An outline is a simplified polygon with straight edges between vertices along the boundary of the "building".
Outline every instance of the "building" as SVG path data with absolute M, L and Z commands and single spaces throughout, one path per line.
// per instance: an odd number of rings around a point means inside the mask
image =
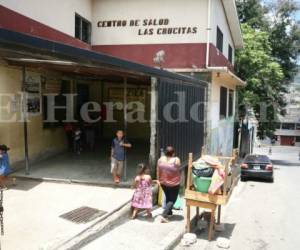
M 286 115 L 279 118 L 280 122 L 278 123 L 277 128 L 275 132 L 277 139 L 278 144 L 288 146 L 300 146 L 300 69 L 298 73 L 294 79 L 289 88 L 288 94 L 286 96 L 286 101 L 288 104 L 286 108 Z
M 122 1 L 118 0 L 79 0 L 51 1 L 29 0 L 22 2 L 15 0 L 0 0 L 0 24 L 1 62 L 0 69 L 1 93 L 19 93 L 28 81 L 34 86 L 42 86 L 37 93 L 76 94 L 73 105 L 75 118 L 86 101 L 94 101 L 101 104 L 107 101 L 125 101 L 130 93 L 141 100 L 145 107 L 145 115 L 149 122 L 142 123 L 125 124 L 126 112 L 116 111 L 117 121 L 114 125 L 100 122 L 98 131 L 104 139 L 112 137 L 115 130 L 125 126 L 129 137 L 147 142 L 146 154 L 154 161 L 159 153 L 159 148 L 171 144 L 175 145 L 181 157 L 185 159 L 188 152 L 198 152 L 203 145 L 207 145 L 207 151 L 213 154 L 231 155 L 232 150 L 236 92 L 236 88 L 245 84 L 233 73 L 235 50 L 243 47 L 241 32 L 234 0 L 189 0 L 185 2 L 178 0 L 153 1 L 139 0 Z M 11 153 L 12 160 L 16 162 L 24 159 L 24 142 L 28 144 L 29 158 L 33 159 L 64 150 L 66 146 L 64 132 L 60 125 L 45 122 L 45 100 L 33 95 L 28 105 L 31 109 L 30 123 L 1 123 L 1 140 L 12 148 Z M 176 102 L 180 97 L 175 94 L 181 91 L 185 92 L 186 111 L 197 102 L 207 103 L 199 112 L 202 122 L 194 123 L 188 115 L 188 125 L 177 123 L 173 124 L 153 122 L 162 117 L 161 109 L 170 101 Z M 16 96 L 9 99 L 10 113 L 2 113 L 2 118 L 9 118 L 14 112 L 18 118 L 23 113 L 16 110 L 20 107 L 20 100 Z M 150 90 L 152 95 L 146 95 Z

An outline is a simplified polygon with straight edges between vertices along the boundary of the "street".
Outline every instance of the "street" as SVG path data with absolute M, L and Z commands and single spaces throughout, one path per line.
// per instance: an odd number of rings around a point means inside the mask
M 193 246 L 185 248 L 179 246 L 175 249 L 218 249 L 216 239 L 221 236 L 230 240 L 230 249 L 235 250 L 255 250 L 280 250 L 299 249 L 300 241 L 299 237 L 300 227 L 300 215 L 299 211 L 300 201 L 300 195 L 299 191 L 300 185 L 299 181 L 300 171 L 300 163 L 298 159 L 299 148 L 287 147 L 273 147 L 271 158 L 275 168 L 275 182 L 271 183 L 254 180 L 239 183 L 229 203 L 224 209 L 222 222 L 225 224 L 225 230 L 221 233 L 216 232 L 215 236 L 215 240 L 209 243 L 207 241 L 207 234 L 203 232 L 198 234 L 198 242 Z M 260 148 L 255 151 L 258 153 L 267 153 L 268 148 Z

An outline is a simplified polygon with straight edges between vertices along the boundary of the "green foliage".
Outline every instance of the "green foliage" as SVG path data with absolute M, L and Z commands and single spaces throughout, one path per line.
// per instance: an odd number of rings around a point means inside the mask
M 280 66 L 272 56 L 272 49 L 269 40 L 269 34 L 266 32 L 253 29 L 247 24 L 242 24 L 242 30 L 245 47 L 244 49 L 237 52 L 236 57 L 236 69 L 237 73 L 242 79 L 246 79 L 247 83 L 245 88 L 240 89 L 239 94 L 239 101 L 243 104 L 241 108 L 250 106 L 253 107 L 259 121 L 259 130 L 268 132 L 269 134 L 274 128 L 272 124 L 274 122 L 274 118 L 284 105 L 284 101 L 282 93 L 285 91 L 285 87 L 280 83 L 284 80 L 284 75 Z M 266 111 L 262 110 L 261 105 L 270 106 Z
M 297 65 L 297 58 L 300 51 L 300 25 L 294 19 L 293 15 L 300 7 L 293 1 L 289 1 L 278 1 L 269 7 L 272 13 L 273 11 L 273 20 L 270 24 L 269 30 L 270 34 L 270 39 L 272 50 L 272 54 L 280 64 L 282 67 L 286 82 L 288 82 L 292 80 L 296 73 Z
M 236 70 L 238 75 L 243 79 L 247 81 L 247 86 L 239 91 L 239 101 L 241 109 L 240 115 L 244 114 L 246 107 L 252 106 L 259 121 L 259 135 L 262 137 L 266 135 L 271 135 L 275 128 L 275 121 L 279 113 L 284 114 L 285 101 L 284 97 L 288 84 L 295 75 L 297 69 L 296 60 L 300 52 L 300 25 L 294 19 L 294 14 L 298 7 L 295 1 L 291 0 L 275 0 L 263 5 L 261 0 L 237 0 L 237 6 L 240 20 L 242 24 L 243 37 L 245 46 L 244 50 L 237 51 L 236 56 Z M 261 106 L 262 102 L 263 104 L 270 107 L 266 109 Z
M 265 15 L 268 11 L 267 8 L 262 6 L 260 0 L 237 0 L 236 3 L 238 11 L 239 18 L 241 23 L 247 23 L 250 27 L 255 28 L 267 27 L 268 25 Z

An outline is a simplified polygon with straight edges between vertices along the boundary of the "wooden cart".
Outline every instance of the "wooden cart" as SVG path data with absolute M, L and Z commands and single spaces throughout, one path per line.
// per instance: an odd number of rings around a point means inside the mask
M 185 191 L 186 209 L 186 216 L 185 214 L 186 222 L 186 231 L 189 232 L 191 231 L 191 208 L 192 206 L 196 207 L 196 220 L 200 220 L 199 208 L 207 209 L 211 211 L 208 236 L 208 240 L 212 240 L 214 234 L 215 224 L 215 214 L 218 207 L 217 223 L 220 224 L 221 216 L 221 206 L 226 204 L 229 200 L 235 186 L 238 180 L 237 176 L 232 176 L 229 179 L 229 166 L 236 163 L 237 157 L 237 150 L 233 150 L 233 157 L 226 157 L 216 156 L 222 163 L 225 167 L 225 176 L 224 183 L 222 189 L 222 193 L 220 194 L 211 195 L 207 193 L 203 193 L 195 191 L 193 186 L 192 179 L 192 171 L 193 155 L 191 152 L 189 155 L 188 167 L 187 186 Z

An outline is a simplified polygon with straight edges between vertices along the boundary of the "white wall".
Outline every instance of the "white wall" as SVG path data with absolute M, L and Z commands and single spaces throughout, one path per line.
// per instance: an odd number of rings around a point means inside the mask
M 0 0 L 0 4 L 19 13 L 31 18 L 35 20 L 51 27 L 67 34 L 73 37 L 75 36 L 75 12 L 79 14 L 90 21 L 92 16 L 91 0 L 30 0 Z
M 188 0 L 184 1 L 180 0 L 128 0 L 124 1 L 116 0 L 93 0 L 93 30 L 92 45 L 108 45 L 131 44 L 150 44 L 173 43 L 201 43 L 206 42 L 207 12 L 207 0 Z M 169 19 L 169 24 L 165 26 L 146 26 L 141 25 L 137 27 L 128 26 L 124 27 L 97 27 L 97 23 L 100 21 L 119 20 L 125 20 L 128 22 L 132 19 L 137 19 L 141 20 L 148 19 Z M 196 34 L 189 34 L 157 35 L 156 31 L 159 28 L 165 28 L 175 27 L 197 27 L 198 30 Z M 142 33 L 147 28 L 154 28 L 154 35 L 139 35 L 139 29 Z
M 216 39 L 217 27 L 218 25 L 223 34 L 223 53 L 226 58 L 228 58 L 228 44 L 230 44 L 233 50 L 233 63 L 234 61 L 234 47 L 233 40 L 231 34 L 230 29 L 228 25 L 227 19 L 222 2 L 222 0 L 211 0 L 211 30 L 210 34 L 211 38 L 210 39 L 212 43 L 216 46 Z
M 213 72 L 212 77 L 212 83 L 210 87 L 209 107 L 208 120 L 209 118 L 208 125 L 209 123 L 208 132 L 208 147 L 209 153 L 214 154 L 220 154 L 230 156 L 232 152 L 233 143 L 234 119 L 233 117 L 229 117 L 225 119 L 220 120 L 220 90 L 221 86 L 225 87 L 229 90 L 230 89 L 235 91 L 236 89 L 235 85 L 232 82 L 224 73 L 219 75 Z M 227 98 L 228 101 L 228 95 Z M 228 110 L 228 104 L 227 107 Z

